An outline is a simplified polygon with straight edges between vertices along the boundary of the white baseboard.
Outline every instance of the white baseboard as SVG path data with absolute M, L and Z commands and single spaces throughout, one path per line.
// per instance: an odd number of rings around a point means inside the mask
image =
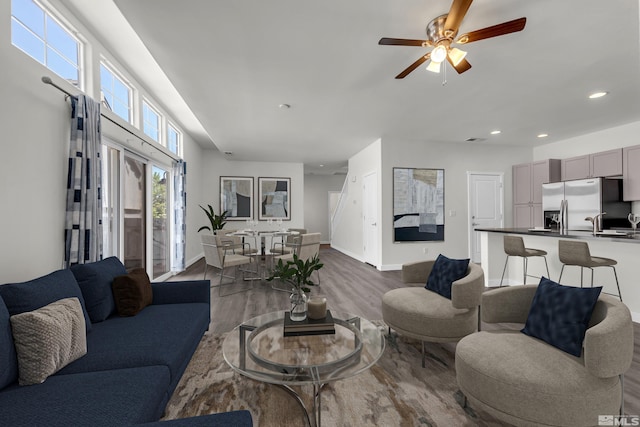
M 202 258 L 204 257 L 204 252 L 200 253 L 195 257 L 185 262 L 185 270 L 198 261 Z
M 365 262 L 364 261 L 361 256 L 344 249 L 336 246 L 332 246 L 332 249 L 335 249 L 344 254 L 348 256 L 361 262 Z
M 381 271 L 394 271 L 401 270 L 402 268 L 402 264 L 390 264 L 386 265 L 382 265 L 379 269 Z

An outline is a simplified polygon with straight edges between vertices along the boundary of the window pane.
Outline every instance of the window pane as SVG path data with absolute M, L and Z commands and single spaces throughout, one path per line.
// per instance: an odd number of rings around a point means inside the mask
M 111 106 L 114 112 L 128 122 L 130 121 L 129 114 L 129 110 L 127 106 L 121 103 L 114 99 L 112 104 L 111 102 Z
M 143 130 L 145 134 L 146 134 L 156 141 L 159 141 L 159 115 L 145 102 L 143 102 Z
M 153 277 L 156 278 L 169 271 L 170 261 L 169 209 L 169 172 L 155 166 L 152 169 L 153 178 L 152 195 L 153 240 Z
M 74 65 L 77 67 L 78 63 L 78 45 L 75 39 L 69 35 L 70 34 L 57 24 L 51 17 L 47 17 L 47 39 L 48 45 L 53 47 L 55 49 Z
M 119 101 L 124 103 L 128 105 L 129 101 L 129 88 L 122 83 L 118 78 L 114 76 L 113 85 L 113 94 Z
M 170 151 L 176 154 L 178 154 L 178 134 L 176 130 L 170 125 L 168 126 L 167 135 L 167 146 Z
M 113 84 L 113 77 L 111 73 L 101 64 L 100 68 L 101 82 L 101 86 L 103 90 L 103 91 L 108 92 L 110 96 L 113 90 L 112 86 Z
M 135 159 L 125 156 L 124 159 L 124 169 L 122 177 L 122 182 L 124 221 L 124 265 L 128 270 L 134 268 L 141 267 L 145 267 L 146 254 L 145 221 L 145 188 L 146 184 L 145 175 L 145 164 Z
M 11 7 L 12 15 L 18 19 L 35 33 L 43 39 L 45 38 L 44 25 L 44 11 L 30 0 L 12 0 Z
M 45 63 L 45 46 L 43 41 L 37 38 L 34 34 L 27 30 L 19 23 L 12 19 L 12 40 L 13 44 L 38 61 L 43 64 Z
M 47 50 L 47 64 L 48 68 L 55 72 L 55 73 L 68 80 L 72 83 L 77 86 L 78 82 L 78 70 L 56 52 L 49 48 Z

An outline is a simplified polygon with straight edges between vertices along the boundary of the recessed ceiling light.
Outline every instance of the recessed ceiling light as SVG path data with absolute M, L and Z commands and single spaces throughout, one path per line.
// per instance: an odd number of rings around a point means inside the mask
M 491 134 L 492 135 L 496 135 L 501 133 L 501 131 L 499 130 L 495 130 L 490 132 Z
M 320 168 L 324 167 L 324 164 L 320 164 L 319 167 L 322 167 Z
M 601 91 L 603 92 L 596 92 L 589 95 L 589 99 L 595 99 L 603 97 L 609 93 L 605 91 Z
M 548 134 L 544 133 L 540 133 L 542 134 L 538 134 L 537 137 L 539 138 L 543 138 L 548 137 Z
M 284 103 L 279 105 L 279 108 L 284 109 L 288 109 L 292 106 L 289 104 Z

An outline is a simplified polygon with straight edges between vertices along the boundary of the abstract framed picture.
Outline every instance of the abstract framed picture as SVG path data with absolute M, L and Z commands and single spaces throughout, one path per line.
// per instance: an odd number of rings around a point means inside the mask
M 227 211 L 227 220 L 244 220 L 253 219 L 254 177 L 249 177 L 220 176 L 220 212 Z
M 263 220 L 276 219 L 287 220 L 291 220 L 291 199 L 290 195 L 291 187 L 291 178 L 286 178 L 258 177 L 259 204 L 259 212 L 258 219 Z
M 437 241 L 444 241 L 444 169 L 398 168 L 393 168 L 393 222 L 394 242 Z

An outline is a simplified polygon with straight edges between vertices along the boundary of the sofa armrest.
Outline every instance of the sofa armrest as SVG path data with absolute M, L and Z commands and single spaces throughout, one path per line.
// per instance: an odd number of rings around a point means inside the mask
M 193 303 L 205 303 L 210 304 L 210 280 L 193 280 L 191 281 L 173 281 L 152 283 L 153 299 L 152 304 Z
M 480 266 L 474 263 L 469 263 L 469 264 L 466 276 L 452 283 L 451 296 L 452 306 L 455 308 L 473 308 L 478 306 L 481 304 L 482 296 L 484 289 L 484 271 Z
M 585 367 L 594 375 L 601 378 L 613 377 L 622 374 L 629 369 L 633 358 L 634 348 L 634 335 L 632 318 L 628 308 L 622 302 L 605 295 L 601 295 L 592 314 L 592 320 L 600 321 L 587 329 L 583 343 Z
M 433 267 L 435 260 L 429 260 L 425 261 L 420 261 L 408 263 L 402 265 L 401 280 L 405 283 L 411 283 L 425 285 Z
M 489 323 L 526 323 L 529 311 L 538 285 L 524 285 L 522 286 L 507 287 L 491 290 L 483 293 L 482 297 L 481 312 L 483 321 Z

